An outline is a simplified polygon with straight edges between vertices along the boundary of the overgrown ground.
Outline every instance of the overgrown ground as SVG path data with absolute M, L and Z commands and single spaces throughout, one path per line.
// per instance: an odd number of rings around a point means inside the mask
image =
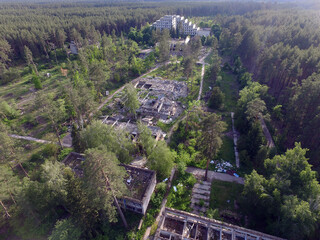
M 238 96 L 238 93 L 239 87 L 234 75 L 233 74 L 222 71 L 221 74 L 222 80 L 217 82 L 217 86 L 220 87 L 221 91 L 223 92 L 225 96 L 224 101 L 224 105 L 223 110 L 227 112 L 234 112 L 236 108 Z
M 227 136 L 222 137 L 223 143 L 218 153 L 216 158 L 219 159 L 223 159 L 221 160 L 227 161 L 234 165 L 235 165 L 235 161 L 234 146 L 233 139 Z
M 192 189 L 197 180 L 195 178 L 192 174 L 185 172 L 178 172 L 175 177 L 172 183 L 172 186 L 170 192 L 168 196 L 167 207 L 168 207 L 180 210 L 191 212 L 192 209 L 190 207 L 191 203 L 191 199 Z
M 228 221 L 233 221 L 238 218 L 237 213 L 237 206 L 239 202 L 243 189 L 243 185 L 237 184 L 237 183 L 214 180 L 211 185 L 211 189 L 209 207 L 212 209 L 218 209 L 219 211 L 220 217 Z

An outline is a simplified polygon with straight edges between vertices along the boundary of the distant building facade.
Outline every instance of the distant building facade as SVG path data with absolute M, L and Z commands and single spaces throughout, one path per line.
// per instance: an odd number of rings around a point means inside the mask
M 206 37 L 210 36 L 211 33 L 211 29 L 209 28 L 202 28 L 204 29 L 200 29 L 197 31 L 197 35 L 200 36 L 205 36 Z
M 162 31 L 163 29 L 167 29 L 172 30 L 172 29 L 176 30 L 180 34 L 193 36 L 197 35 L 202 36 L 206 36 L 208 32 L 204 32 L 198 27 L 190 21 L 184 17 L 179 15 L 167 15 L 163 17 L 162 17 L 158 20 L 152 24 L 153 27 Z

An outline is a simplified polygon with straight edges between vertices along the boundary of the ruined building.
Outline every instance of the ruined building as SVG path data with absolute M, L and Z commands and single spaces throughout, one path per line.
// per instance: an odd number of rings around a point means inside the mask
M 241 227 L 226 223 L 213 219 L 211 219 L 186 212 L 167 208 L 164 211 L 154 238 L 156 240 L 225 240 L 284 240 L 284 239 Z
M 139 102 L 140 100 L 141 105 L 137 112 L 141 114 L 142 117 L 153 117 L 164 121 L 177 118 L 183 111 L 181 104 L 177 100 L 180 98 L 184 98 L 188 96 L 188 91 L 187 84 L 184 82 L 175 81 L 171 80 L 164 80 L 160 78 L 145 78 L 138 81 L 134 87 L 138 89 L 140 97 Z
M 156 175 L 155 171 L 150 170 L 132 166 L 121 164 L 127 172 L 127 177 L 124 181 L 128 189 L 128 194 L 122 198 L 118 199 L 118 201 L 122 208 L 141 214 L 145 214 L 152 194 L 155 188 L 156 184 Z M 65 165 L 70 167 L 78 177 L 83 177 L 83 171 L 82 164 L 85 160 L 84 155 L 75 152 L 71 152 L 63 161 Z

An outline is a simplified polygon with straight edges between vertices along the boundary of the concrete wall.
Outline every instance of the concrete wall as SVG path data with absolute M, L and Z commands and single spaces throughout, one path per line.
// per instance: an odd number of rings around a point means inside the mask
M 142 206 L 143 213 L 144 215 L 146 211 L 152 194 L 154 191 L 156 184 L 156 175 L 154 172 L 152 179 L 151 179 L 149 187 L 147 189 L 142 201 L 143 205 Z
M 120 199 L 118 200 L 121 207 L 127 210 L 142 214 L 145 214 L 145 210 L 144 212 L 142 202 L 137 200 L 125 197 L 122 199 Z

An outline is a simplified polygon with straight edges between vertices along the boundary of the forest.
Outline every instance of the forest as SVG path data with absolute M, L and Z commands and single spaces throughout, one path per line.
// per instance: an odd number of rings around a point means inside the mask
M 318 239 L 320 232 L 320 187 L 319 182 L 320 162 L 320 41 L 318 3 L 254 2 L 113 1 L 69 1 L 47 2 L 28 1 L 22 2 L 0 3 L 0 214 L 0 239 L 47 239 L 51 240 L 78 239 L 142 239 L 146 234 L 155 235 L 162 202 L 167 199 L 166 207 L 191 212 L 195 209 L 207 209 L 201 215 L 287 239 Z M 120 208 L 117 200 L 129 195 L 126 181 L 129 177 L 122 164 L 131 164 L 137 160 L 146 159 L 144 167 L 157 172 L 156 183 L 146 214 L 142 216 Z M 187 96 L 171 99 L 166 96 L 180 115 L 173 113 L 164 119 L 147 119 L 140 110 L 146 99 L 151 102 L 164 99 L 163 94 L 155 95 L 156 90 L 146 92 L 136 86 L 149 79 L 169 80 L 188 89 Z M 168 14 L 184 16 L 201 28 L 210 29 L 210 36 L 193 36 L 188 44 L 182 43 L 183 36 L 174 31 L 158 30 L 150 26 L 154 21 Z M 244 179 L 242 184 L 211 181 L 208 202 L 201 201 L 192 205 L 193 187 L 209 179 L 207 174 L 227 164 L 232 165 L 224 173 Z M 71 152 L 81 153 L 85 160 L 81 165 L 80 175 L 63 162 Z M 190 172 L 193 167 L 205 171 L 204 179 L 199 179 Z M 116 126 L 120 123 L 134 126 L 134 131 Z M 239 137 L 234 146 L 234 133 Z M 26 136 L 41 141 L 29 141 Z

